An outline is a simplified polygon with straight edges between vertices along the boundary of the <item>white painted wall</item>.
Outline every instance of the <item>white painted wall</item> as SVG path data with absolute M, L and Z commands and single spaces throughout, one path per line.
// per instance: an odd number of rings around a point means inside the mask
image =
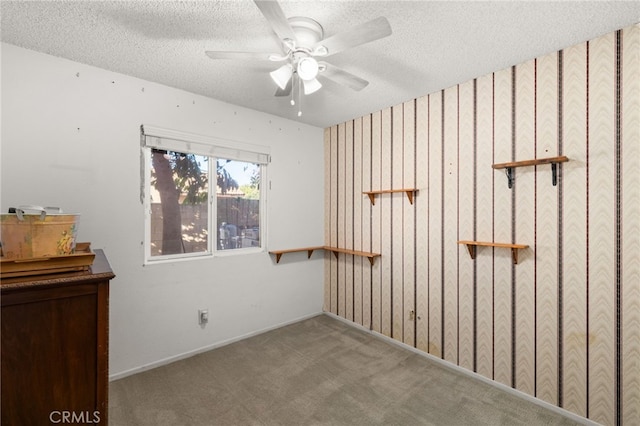
M 110 304 L 110 376 L 115 378 L 321 312 L 323 297 L 323 255 L 284 256 L 278 266 L 268 253 L 230 256 L 143 267 L 144 210 L 140 201 L 140 124 L 149 124 L 182 131 L 269 146 L 273 157 L 267 173 L 272 186 L 268 193 L 267 243 L 270 250 L 323 244 L 323 130 L 146 81 L 2 43 L 1 209 L 23 204 L 60 205 L 66 212 L 81 213 L 79 241 L 90 241 L 93 248 L 103 248 L 117 276 L 112 282 Z M 209 308 L 211 322 L 202 329 L 197 323 L 197 309 Z M 212 76 L 210 84 L 226 84 Z

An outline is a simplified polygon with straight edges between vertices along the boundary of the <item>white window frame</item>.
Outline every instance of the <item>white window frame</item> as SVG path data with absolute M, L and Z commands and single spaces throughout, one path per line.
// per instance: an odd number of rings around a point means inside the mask
M 189 260 L 266 252 L 267 222 L 267 201 L 266 197 L 267 165 L 270 161 L 270 152 L 269 147 L 230 140 L 194 134 L 148 125 L 141 125 L 141 187 L 140 196 L 143 207 L 145 228 L 143 245 L 144 251 L 144 265 Z M 152 167 L 151 158 L 151 152 L 153 148 L 200 155 L 209 157 L 208 216 L 208 235 L 206 252 L 173 254 L 169 255 L 151 256 L 151 196 L 150 171 Z M 260 166 L 260 247 L 251 247 L 222 250 L 218 249 L 217 240 L 217 201 L 215 179 L 215 167 L 218 159 L 226 159 L 257 164 Z

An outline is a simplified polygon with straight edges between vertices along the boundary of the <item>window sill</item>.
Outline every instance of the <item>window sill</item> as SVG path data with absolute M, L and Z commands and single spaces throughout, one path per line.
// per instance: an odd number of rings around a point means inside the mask
M 217 251 L 213 253 L 191 254 L 182 254 L 155 259 L 145 259 L 142 266 L 148 266 L 180 262 L 190 261 L 237 256 L 256 254 L 267 252 L 263 247 L 249 247 L 251 248 L 230 249 Z

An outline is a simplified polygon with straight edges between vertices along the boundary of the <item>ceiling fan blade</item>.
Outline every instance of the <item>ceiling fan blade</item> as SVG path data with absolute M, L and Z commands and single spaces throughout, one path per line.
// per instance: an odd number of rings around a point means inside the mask
M 225 59 L 248 60 L 261 60 L 273 62 L 273 57 L 274 55 L 266 53 L 252 52 L 226 51 L 205 51 L 205 53 L 209 58 L 214 59 Z
M 280 97 L 288 96 L 291 94 L 293 78 L 291 78 L 284 89 L 278 88 L 275 94 L 275 96 Z
M 296 39 L 295 34 L 281 8 L 277 1 L 254 0 L 255 3 L 269 23 L 276 35 L 282 40 L 287 39 L 294 40 Z
M 318 42 L 314 48 L 321 46 L 327 47 L 328 52 L 326 57 L 347 49 L 377 40 L 391 35 L 392 31 L 391 27 L 388 21 L 385 17 L 380 17 L 356 26 L 347 31 L 336 34 Z
M 321 65 L 324 65 L 326 68 L 320 75 L 352 89 L 356 91 L 359 91 L 365 88 L 369 83 L 368 81 L 346 71 L 329 64 L 322 62 Z

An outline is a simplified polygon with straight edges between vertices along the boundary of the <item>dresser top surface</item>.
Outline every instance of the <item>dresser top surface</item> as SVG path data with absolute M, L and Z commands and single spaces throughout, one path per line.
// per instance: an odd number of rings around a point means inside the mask
M 93 281 L 100 281 L 109 280 L 115 277 L 110 265 L 102 249 L 97 249 L 95 252 L 95 258 L 92 264 L 87 271 L 66 272 L 17 277 L 4 278 L 0 280 L 0 290 L 3 294 L 17 290 L 55 286 L 78 283 L 85 283 Z

